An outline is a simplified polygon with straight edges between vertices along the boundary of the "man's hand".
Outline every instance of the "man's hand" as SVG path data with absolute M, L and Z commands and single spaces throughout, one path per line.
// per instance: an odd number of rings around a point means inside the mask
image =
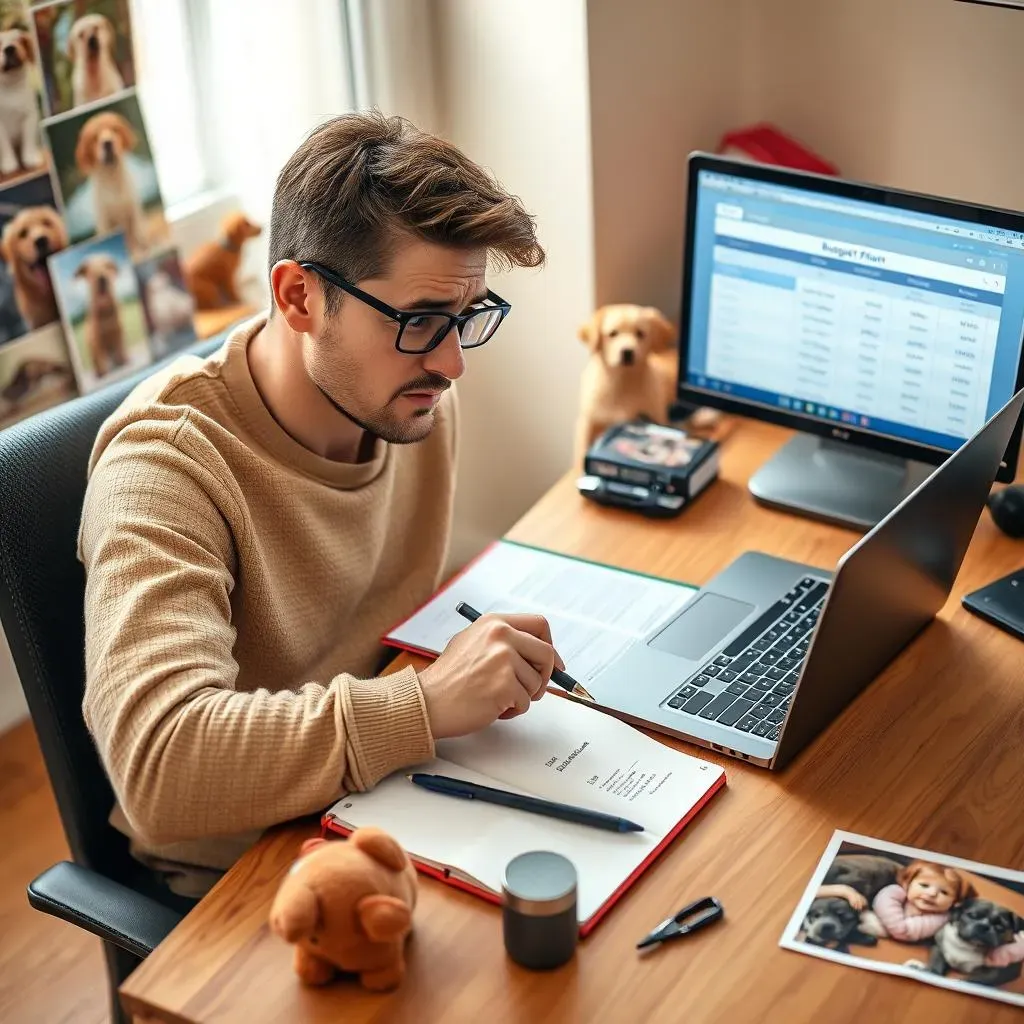
M 564 670 L 564 665 L 552 646 L 549 624 L 542 616 L 527 614 L 486 614 L 454 636 L 438 659 L 418 674 L 424 696 L 431 730 L 435 739 L 472 733 L 499 718 L 508 719 L 526 712 L 532 700 L 541 699 L 554 667 Z

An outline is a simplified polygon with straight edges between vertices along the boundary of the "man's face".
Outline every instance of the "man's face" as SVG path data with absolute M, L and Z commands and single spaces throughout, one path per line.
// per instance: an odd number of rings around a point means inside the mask
M 466 366 L 456 330 L 451 331 L 435 349 L 423 354 L 406 354 L 395 349 L 398 324 L 354 296 L 344 294 L 339 313 L 322 319 L 318 337 L 307 336 L 303 354 L 307 373 L 332 402 L 363 427 L 391 444 L 413 443 L 426 437 L 433 428 L 435 407 L 449 384 L 461 376 Z M 428 309 L 459 313 L 485 297 L 486 249 L 461 250 L 415 240 L 398 250 L 385 276 L 355 282 L 360 289 L 398 310 Z

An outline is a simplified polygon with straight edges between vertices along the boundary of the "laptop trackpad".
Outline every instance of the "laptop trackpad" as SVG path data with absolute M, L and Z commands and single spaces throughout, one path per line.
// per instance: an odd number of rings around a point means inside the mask
M 754 605 L 709 592 L 701 595 L 694 601 L 686 606 L 664 629 L 648 642 L 649 646 L 664 650 L 689 660 L 699 660 L 754 610 Z

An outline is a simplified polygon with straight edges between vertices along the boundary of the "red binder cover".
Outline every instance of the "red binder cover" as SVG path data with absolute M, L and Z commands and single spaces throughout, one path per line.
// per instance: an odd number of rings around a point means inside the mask
M 726 784 L 726 778 L 724 774 L 687 813 L 638 867 L 587 920 L 580 923 L 579 934 L 584 939 L 606 915 L 622 896 L 672 843 L 698 813 Z M 474 895 L 496 905 L 502 904 L 500 895 L 472 884 L 451 874 L 447 869 L 439 869 L 430 864 L 425 864 L 410 853 L 410 858 L 419 872 L 438 881 Z M 329 813 L 324 813 L 321 822 L 321 833 L 326 838 L 337 836 L 347 837 L 352 831 L 339 822 Z

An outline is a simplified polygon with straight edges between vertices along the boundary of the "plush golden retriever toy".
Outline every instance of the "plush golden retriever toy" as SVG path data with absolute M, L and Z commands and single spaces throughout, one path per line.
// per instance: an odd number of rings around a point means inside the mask
M 365 827 L 355 830 L 347 840 L 307 839 L 300 854 L 278 889 L 270 912 L 269 925 L 275 934 L 296 946 L 294 965 L 299 978 L 308 985 L 325 985 L 340 971 L 358 974 L 363 987 L 375 992 L 397 988 L 405 973 L 404 943 L 412 928 L 418 881 L 411 861 L 396 840 L 379 828 Z
M 241 302 L 236 279 L 241 262 L 241 250 L 246 240 L 260 236 L 262 230 L 261 226 L 252 222 L 242 212 L 237 211 L 227 214 L 222 222 L 222 237 L 217 241 L 202 243 L 184 262 L 184 272 L 187 285 L 199 310 L 210 310 Z
M 601 307 L 579 329 L 578 335 L 591 351 L 582 375 L 574 456 L 577 465 L 581 465 L 587 449 L 600 434 L 612 425 L 641 417 L 663 424 L 668 422 L 669 409 L 675 396 L 677 358 L 675 329 L 655 307 L 629 304 L 614 304 Z

